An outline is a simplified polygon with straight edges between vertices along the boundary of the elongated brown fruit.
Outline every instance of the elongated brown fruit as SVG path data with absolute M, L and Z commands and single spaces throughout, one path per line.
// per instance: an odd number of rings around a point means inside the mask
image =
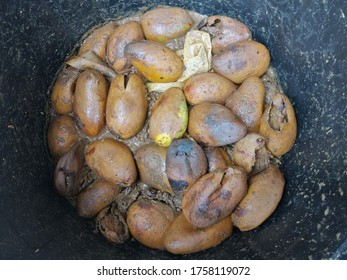
M 76 127 L 75 121 L 72 117 L 67 115 L 58 116 L 53 119 L 48 129 L 47 139 L 50 152 L 54 159 L 57 159 L 67 152 L 70 148 L 75 142 L 78 138 L 78 133 Z
M 224 50 L 229 46 L 235 43 L 247 40 L 251 40 L 252 36 L 251 32 L 247 26 L 240 21 L 236 19 L 225 16 L 216 15 L 208 17 L 206 27 L 207 31 L 212 35 L 212 51 L 214 54 L 219 53 Z
M 106 121 L 107 125 L 112 132 L 120 136 L 121 138 L 126 139 L 130 138 L 136 135 L 142 128 L 146 119 L 148 102 L 147 103 L 146 89 L 142 80 L 137 74 L 131 74 L 127 81 L 125 76 L 119 75 L 114 79 L 112 81 L 109 89 L 109 93 L 107 98 L 106 113 Z
M 173 194 L 173 192 L 167 177 L 166 172 L 166 158 L 167 148 L 158 145 L 154 143 L 150 143 L 141 147 L 135 151 L 135 158 L 137 167 L 139 172 L 140 180 L 144 183 L 156 189 Z
M 265 137 L 266 141 L 266 146 L 269 151 L 276 157 L 280 157 L 289 151 L 292 147 L 296 139 L 297 133 L 297 125 L 295 113 L 292 105 L 288 98 L 284 95 L 280 94 L 276 94 L 272 99 L 271 103 L 267 105 L 265 109 L 261 119 L 259 133 Z
M 206 156 L 204 152 L 200 146 L 195 142 L 189 139 L 177 139 L 172 142 L 167 151 L 166 158 L 166 173 L 172 188 L 176 194 L 182 193 L 185 188 L 194 183 L 202 176 L 206 174 L 207 170 L 207 161 Z
M 163 83 L 171 82 L 175 82 L 181 76 L 183 72 L 183 63 L 181 59 L 174 51 L 160 43 L 151 41 L 140 41 L 129 43 L 125 48 L 125 53 L 126 57 L 135 68 L 146 78 L 152 82 Z
M 237 90 L 226 102 L 225 106 L 229 109 L 246 125 L 248 130 L 252 132 L 258 132 L 259 130 L 260 120 L 263 112 L 265 96 L 265 88 L 263 83 L 260 78 L 253 76 L 246 79 Z
M 211 248 L 218 245 L 227 238 L 231 235 L 233 228 L 232 222 L 230 216 L 228 216 L 216 224 L 210 227 L 202 229 L 196 228 L 189 223 L 182 213 L 174 221 L 167 232 L 164 241 L 164 246 L 166 250 L 172 253 L 177 254 L 188 254 L 201 251 L 207 249 Z
M 236 142 L 244 136 L 248 132 L 245 126 L 230 110 L 219 104 L 205 103 L 194 106 L 189 113 L 188 132 L 192 138 L 198 142 L 205 145 L 214 147 L 228 145 Z
M 78 195 L 76 203 L 76 207 L 79 215 L 84 218 L 91 218 L 95 216 L 103 209 L 112 203 L 115 199 L 121 190 L 121 188 L 115 184 L 103 179 L 99 179 L 95 181 L 94 180 L 93 184 L 84 190 Z
M 105 60 L 106 56 L 106 50 L 107 44 L 109 37 L 116 27 L 116 25 L 114 22 L 110 22 L 105 25 L 94 30 L 84 41 L 81 46 L 79 51 L 79 55 L 80 55 L 90 50 L 95 52 L 101 59 Z
M 135 182 L 137 176 L 137 172 L 134 160 L 131 152 L 128 146 L 123 143 L 113 139 L 108 138 L 98 141 L 96 141 L 87 146 L 85 154 L 85 159 L 88 166 L 101 177 L 114 183 L 119 183 L 125 186 L 129 186 Z
M 159 145 L 164 147 L 168 147 L 171 143 L 173 139 L 181 138 L 185 132 L 187 127 L 188 119 L 188 111 L 186 101 L 183 93 L 181 89 L 177 88 L 170 88 L 163 93 L 157 100 L 152 109 L 150 118 L 149 123 L 149 137 L 155 141 Z
M 233 44 L 226 48 L 224 51 L 217 55 L 213 56 L 212 61 L 212 66 L 215 71 L 221 75 L 229 79 L 233 82 L 239 84 L 243 82 L 247 78 L 253 76 L 261 77 L 269 67 L 270 59 L 270 55 L 268 49 L 262 44 L 255 41 L 249 40 L 251 41 L 244 41 Z
M 264 222 L 274 211 L 277 207 L 281 199 L 283 193 L 285 182 L 283 175 L 277 166 L 272 164 L 266 169 L 250 178 L 248 191 L 246 195 L 234 210 L 232 214 L 232 220 L 234 225 L 242 231 L 246 231 L 254 229 Z
M 73 111 L 77 120 L 77 124 L 82 131 L 84 133 L 89 136 L 95 136 L 99 134 L 105 125 L 105 114 L 107 94 L 108 87 L 107 82 L 103 75 L 98 72 L 94 70 L 86 70 L 81 73 L 77 81 L 73 104 Z
M 127 222 L 130 231 L 132 235 L 136 240 L 150 248 L 160 249 L 164 249 L 164 238 L 167 231 L 174 219 L 176 214 L 174 210 L 164 203 L 146 199 L 140 199 L 135 202 L 129 207 L 127 217 Z
M 164 43 L 172 39 L 182 36 L 193 26 L 194 22 L 187 11 L 181 8 L 177 7 L 161 7 L 154 9 L 147 12 L 141 17 L 141 23 L 146 39 L 159 42 Z
M 188 104 L 195 105 L 208 102 L 211 103 L 216 103 L 224 105 L 227 99 L 234 93 L 236 89 L 236 85 L 229 80 L 222 76 L 216 73 L 211 73 L 209 72 L 196 75 L 189 78 L 186 82 L 183 88 L 184 93 L 186 97 Z
M 59 114 L 66 114 L 72 112 L 72 106 L 73 96 L 75 89 L 77 79 L 79 74 L 78 70 L 72 67 L 68 67 L 64 69 L 59 73 L 58 77 L 53 87 L 52 92 L 51 99 L 54 110 Z
M 107 49 L 107 60 L 112 67 L 119 73 L 123 72 L 129 69 L 131 65 L 125 56 L 124 51 L 127 44 L 134 41 L 139 41 L 144 39 L 144 37 L 141 26 L 140 24 L 134 21 L 129 22 L 119 26 L 113 31 L 108 40 Z
M 62 156 L 59 160 L 56 166 L 54 174 L 54 180 L 55 186 L 60 195 L 71 198 L 77 195 L 83 188 L 91 182 L 85 182 L 81 181 L 83 175 L 84 175 L 82 170 L 85 164 L 84 155 L 85 148 L 88 142 L 87 138 L 82 140 L 76 143 L 71 147 L 69 151 Z

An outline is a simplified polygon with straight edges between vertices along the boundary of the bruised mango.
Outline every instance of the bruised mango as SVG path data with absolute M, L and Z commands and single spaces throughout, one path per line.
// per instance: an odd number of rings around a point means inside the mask
M 81 192 L 78 196 L 76 202 L 76 206 L 79 216 L 86 218 L 91 218 L 95 216 L 103 209 L 112 203 L 120 192 L 121 188 L 113 183 L 108 181 L 104 179 L 97 179 L 93 184 Z
M 70 149 L 70 148 L 75 142 L 78 138 L 78 133 L 76 127 L 75 121 L 72 117 L 67 115 L 58 116 L 53 119 L 49 127 L 47 137 L 49 150 L 53 158 L 57 159 Z
M 204 228 L 212 226 L 231 214 L 234 209 L 247 193 L 247 177 L 243 168 L 237 167 L 235 166 L 216 170 L 201 177 L 193 186 L 188 189 L 183 198 L 182 203 L 182 211 L 186 219 L 194 226 L 200 228 Z
M 231 144 L 239 140 L 246 134 L 247 130 L 245 126 L 230 110 L 219 104 L 203 103 L 195 106 L 190 110 L 189 115 L 188 134 L 195 140 L 200 143 L 210 146 L 216 147 Z
M 214 71 L 227 78 L 233 82 L 237 84 L 242 83 L 245 79 L 249 77 L 254 76 L 260 77 L 265 73 L 269 66 L 270 62 L 270 55 L 268 49 L 262 44 L 252 40 L 244 41 L 233 44 L 228 47 L 221 53 L 213 56 L 212 61 L 212 66 Z
M 207 160 L 204 152 L 202 148 L 195 142 L 189 139 L 177 139 L 172 142 L 167 151 L 166 158 L 166 173 L 168 177 L 170 183 L 175 193 L 178 194 L 182 192 L 185 188 L 194 183 L 202 176 L 207 173 Z
M 182 137 L 186 130 L 188 122 L 188 111 L 186 101 L 183 93 L 181 89 L 177 88 L 170 88 L 162 94 L 159 97 L 152 109 L 150 118 L 149 123 L 149 137 L 155 141 L 159 146 L 167 147 L 171 144 L 172 140 Z
M 247 26 L 240 21 L 236 19 L 225 16 L 215 15 L 207 18 L 206 28 L 207 32 L 211 34 L 212 38 L 212 51 L 214 54 L 219 53 L 229 46 L 233 44 L 241 41 L 250 40 L 252 36 L 251 32 Z
M 229 167 L 233 164 L 228 153 L 223 148 L 215 147 L 208 147 L 204 150 L 206 155 L 208 163 L 208 172 L 211 172 L 217 169 L 219 169 Z
M 244 168 L 247 173 L 256 173 L 262 170 L 267 167 L 270 163 L 270 158 L 268 152 L 265 147 L 265 139 L 260 135 L 256 133 L 250 133 L 236 143 L 233 149 L 233 161 L 236 165 Z

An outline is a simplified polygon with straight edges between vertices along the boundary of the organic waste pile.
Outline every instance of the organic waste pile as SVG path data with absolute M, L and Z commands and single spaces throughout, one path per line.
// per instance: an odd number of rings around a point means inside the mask
M 224 16 L 205 16 L 177 7 L 159 7 L 149 11 L 116 21 L 110 21 L 92 30 L 83 39 L 76 52 L 66 60 L 51 90 L 50 124 L 48 130 L 48 146 L 56 165 L 54 179 L 57 191 L 74 205 L 82 218 L 95 219 L 97 228 L 106 239 L 114 243 L 121 243 L 134 239 L 150 248 L 163 249 L 176 254 L 188 254 L 216 246 L 231 235 L 235 225 L 240 231 L 249 231 L 259 226 L 274 212 L 283 194 L 285 180 L 278 166 L 280 157 L 290 150 L 296 139 L 296 120 L 291 102 L 283 93 L 270 66 L 270 53 L 264 45 L 253 40 L 251 30 L 239 20 Z

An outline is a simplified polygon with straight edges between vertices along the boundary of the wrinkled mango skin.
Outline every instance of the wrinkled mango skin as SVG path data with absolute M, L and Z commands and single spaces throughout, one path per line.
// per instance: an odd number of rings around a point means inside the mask
M 59 114 L 66 114 L 72 112 L 72 106 L 73 96 L 75 89 L 77 79 L 79 74 L 78 70 L 72 67 L 68 67 L 64 69 L 59 73 L 58 77 L 53 87 L 52 91 L 51 100 L 54 110 Z
M 297 134 L 297 125 L 295 113 L 294 109 L 289 99 L 285 95 L 281 94 L 276 94 L 272 99 L 271 103 L 267 105 L 265 109 L 260 122 L 260 126 L 259 133 L 265 137 L 266 141 L 266 147 L 275 157 L 280 157 L 286 153 L 291 149 L 295 142 Z
M 251 32 L 247 26 L 240 21 L 236 19 L 225 16 L 216 15 L 208 17 L 206 27 L 207 31 L 212 35 L 212 52 L 215 54 L 219 53 L 226 49 L 229 46 L 235 43 L 247 40 L 251 40 L 252 36 Z
M 110 22 L 103 26 L 94 30 L 91 34 L 87 36 L 87 37 L 82 44 L 79 51 L 79 55 L 83 55 L 82 54 L 88 51 L 92 51 L 96 54 L 102 59 L 105 60 L 106 58 L 107 46 L 109 37 L 116 27 L 116 25 L 114 22 Z
M 194 226 L 200 228 L 204 228 L 212 226 L 231 214 L 234 209 L 247 193 L 247 175 L 243 168 L 234 166 L 216 170 L 203 176 L 193 185 L 188 189 L 183 198 L 182 203 L 182 212 L 187 220 Z

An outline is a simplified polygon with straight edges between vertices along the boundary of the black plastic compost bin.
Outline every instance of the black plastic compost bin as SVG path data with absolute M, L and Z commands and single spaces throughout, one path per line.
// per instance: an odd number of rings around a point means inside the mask
M 341 259 L 347 258 L 347 215 L 346 98 L 347 10 L 345 1 L 280 1 L 276 0 L 190 1 L 101 0 L 97 1 L 50 1 L 37 0 L 33 1 L 0 1 L 0 136 L 0 258 L 5 259 L 237 259 Z M 53 186 L 53 166 L 49 159 L 45 145 L 46 104 L 49 99 L 48 90 L 65 57 L 71 52 L 75 44 L 88 29 L 108 19 L 123 16 L 130 12 L 142 10 L 163 4 L 180 6 L 205 14 L 221 14 L 238 18 L 250 26 L 255 39 L 267 45 L 271 51 L 272 63 L 277 71 L 284 90 L 294 104 L 298 121 L 298 137 L 295 146 L 283 159 L 282 169 L 287 180 L 284 197 L 274 215 L 256 230 L 244 233 L 237 231 L 218 247 L 191 255 L 176 256 L 164 251 L 151 250 L 135 242 L 115 246 L 110 244 L 99 234 L 95 234 L 93 224 L 80 218 L 66 200 L 58 195 Z

